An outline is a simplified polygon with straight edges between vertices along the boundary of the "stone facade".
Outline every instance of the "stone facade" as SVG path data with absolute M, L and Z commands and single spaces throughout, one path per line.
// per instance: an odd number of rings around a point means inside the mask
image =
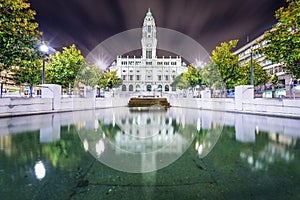
M 148 91 L 148 92 L 155 91 L 161 91 L 168 92 L 176 90 L 170 86 L 173 81 L 175 77 L 188 70 L 186 65 L 179 56 L 175 57 L 163 57 L 159 58 L 156 56 L 157 42 L 157 35 L 155 21 L 150 9 L 149 10 L 144 19 L 142 30 L 142 37 L 141 41 L 142 47 L 142 56 L 138 58 L 139 57 L 123 57 L 121 56 L 117 57 L 116 61 L 111 65 L 110 70 L 117 70 L 117 74 L 123 81 L 123 85 L 119 88 L 121 92 Z

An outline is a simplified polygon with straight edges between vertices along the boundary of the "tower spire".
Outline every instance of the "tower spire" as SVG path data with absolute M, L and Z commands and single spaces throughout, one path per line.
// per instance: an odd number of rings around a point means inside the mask
M 144 20 L 142 31 L 142 41 L 141 39 L 142 45 L 142 57 L 148 59 L 157 57 L 156 56 L 156 49 L 157 43 L 156 34 L 156 30 L 155 21 L 150 9 L 151 8 L 149 8 Z

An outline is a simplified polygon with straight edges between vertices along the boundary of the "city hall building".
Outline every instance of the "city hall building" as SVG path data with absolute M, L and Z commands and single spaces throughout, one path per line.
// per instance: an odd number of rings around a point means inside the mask
M 146 91 L 150 92 L 153 91 L 157 91 L 168 92 L 177 90 L 171 87 L 171 83 L 174 81 L 175 77 L 188 70 L 186 65 L 179 56 L 175 57 L 164 57 L 158 58 L 156 54 L 157 46 L 157 34 L 155 21 L 153 16 L 149 8 L 144 19 L 142 30 L 142 37 L 141 41 L 142 49 L 142 57 L 131 57 L 127 56 L 127 57 L 118 56 L 115 62 L 110 66 L 110 70 L 117 70 L 117 76 L 123 80 L 122 86 L 119 87 L 122 92 Z

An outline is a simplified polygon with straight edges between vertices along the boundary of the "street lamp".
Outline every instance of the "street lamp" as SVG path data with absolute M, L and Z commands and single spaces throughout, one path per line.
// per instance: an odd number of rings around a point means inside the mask
M 45 56 L 49 51 L 49 47 L 47 45 L 43 44 L 41 45 L 40 45 L 39 49 Z M 42 86 L 44 84 L 44 80 L 45 70 L 45 58 L 43 58 L 42 73 Z

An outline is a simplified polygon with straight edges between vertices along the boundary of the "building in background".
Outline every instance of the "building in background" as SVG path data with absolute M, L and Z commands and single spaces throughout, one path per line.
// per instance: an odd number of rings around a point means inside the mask
M 126 57 L 118 56 L 115 62 L 110 66 L 110 70 L 117 70 L 117 75 L 123 80 L 123 84 L 119 89 L 124 92 L 129 91 L 129 92 L 138 91 L 147 91 L 149 92 L 154 91 L 159 91 L 167 92 L 176 90 L 176 88 L 171 88 L 171 84 L 175 78 L 175 77 L 188 70 L 186 65 L 179 56 L 175 57 L 164 57 L 158 58 L 156 54 L 157 42 L 157 36 L 155 21 L 150 9 L 149 9 L 144 19 L 142 30 L 142 37 L 141 41 L 142 47 L 142 57 Z
M 284 65 L 281 63 L 274 63 L 267 59 L 265 55 L 256 53 L 253 52 L 267 44 L 266 43 L 266 42 L 262 40 L 264 38 L 264 34 L 263 34 L 258 37 L 252 41 L 249 42 L 245 45 L 234 52 L 235 55 L 238 55 L 239 62 L 241 66 L 249 62 L 250 62 L 252 55 L 252 59 L 265 69 L 267 73 L 271 76 L 276 74 L 277 75 L 280 82 L 279 84 L 280 86 L 288 88 L 288 86 L 290 82 L 291 76 L 284 71 Z

